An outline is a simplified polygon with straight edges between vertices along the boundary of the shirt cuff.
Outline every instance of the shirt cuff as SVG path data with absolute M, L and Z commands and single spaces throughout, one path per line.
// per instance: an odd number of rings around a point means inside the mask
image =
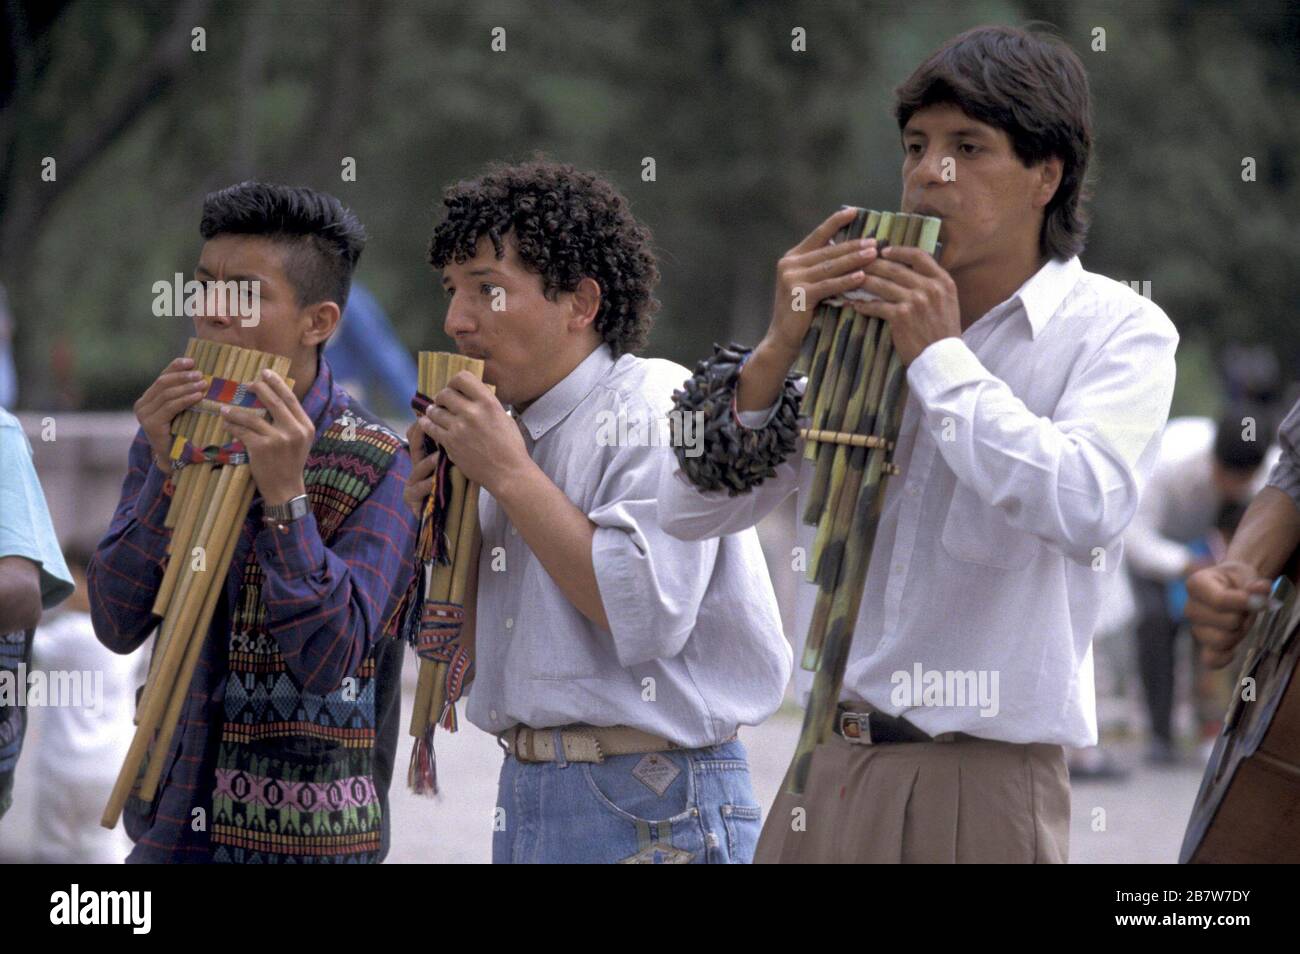
M 172 478 L 150 460 L 146 477 L 137 495 L 135 505 L 135 516 L 138 523 L 157 534 L 166 535 L 170 533 L 165 524 L 165 519 L 173 497 L 173 487 Z
M 954 387 L 988 378 L 990 373 L 961 338 L 949 337 L 931 343 L 912 362 L 907 371 L 907 378 L 910 390 L 924 406 L 944 392 Z
M 325 550 L 314 513 L 309 513 L 303 517 L 284 524 L 282 529 L 278 526 L 265 526 L 257 535 L 254 542 L 255 551 L 264 569 L 286 580 L 300 579 L 316 572 L 325 564 Z
M 741 426 L 750 430 L 759 430 L 770 424 L 780 405 L 780 398 L 765 410 L 745 411 L 737 410 L 736 417 Z

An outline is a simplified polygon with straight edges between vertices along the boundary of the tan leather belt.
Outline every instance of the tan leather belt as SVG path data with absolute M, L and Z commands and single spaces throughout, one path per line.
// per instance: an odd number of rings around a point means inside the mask
M 662 737 L 627 726 L 602 727 L 574 725 L 558 728 L 535 729 L 522 725 L 516 725 L 505 730 L 497 736 L 499 743 L 507 753 L 522 762 L 557 762 L 556 735 L 560 737 L 565 761 L 598 763 L 611 756 L 667 751 L 685 748 Z M 723 742 L 734 741 L 734 734 Z

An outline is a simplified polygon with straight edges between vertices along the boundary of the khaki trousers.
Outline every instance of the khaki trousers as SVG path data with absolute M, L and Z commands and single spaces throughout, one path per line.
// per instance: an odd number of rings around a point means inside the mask
M 835 734 L 813 752 L 805 794 L 793 797 L 783 787 L 767 817 L 754 859 L 756 863 L 1058 863 L 1067 862 L 1070 812 L 1069 778 L 1061 745 L 1012 743 L 988 740 L 872 745 L 851 744 Z

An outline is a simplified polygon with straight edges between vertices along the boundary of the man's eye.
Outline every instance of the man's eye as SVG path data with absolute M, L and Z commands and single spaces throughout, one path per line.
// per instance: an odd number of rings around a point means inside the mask
M 979 150 L 979 147 L 971 143 L 963 143 L 959 148 L 963 151 L 965 155 L 971 156 L 977 154 Z
M 480 286 L 480 291 L 485 294 L 491 295 L 496 286 L 488 283 L 482 283 Z
M 920 144 L 912 143 L 905 146 L 905 151 L 910 155 L 918 154 L 921 150 Z

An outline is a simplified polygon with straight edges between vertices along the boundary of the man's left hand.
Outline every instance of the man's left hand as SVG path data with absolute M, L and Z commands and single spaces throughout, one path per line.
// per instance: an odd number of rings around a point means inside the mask
M 221 412 L 231 435 L 247 447 L 251 474 L 265 504 L 282 504 L 305 492 L 304 469 L 307 457 L 315 438 L 315 426 L 284 379 L 269 369 L 262 372 L 262 378 L 249 386 L 270 413 L 269 419 L 247 408 L 223 405 Z
M 880 252 L 880 258 L 863 269 L 867 273 L 860 288 L 879 296 L 880 300 L 865 302 L 849 299 L 848 303 L 860 314 L 879 317 L 889 322 L 892 341 L 902 363 L 906 367 L 929 345 L 941 339 L 961 336 L 960 312 L 956 287 L 950 275 L 924 250 L 912 247 L 888 246 Z
M 433 403 L 418 420 L 421 430 L 444 449 L 451 460 L 468 478 L 500 499 L 500 486 L 504 481 L 525 471 L 532 463 L 517 423 L 508 414 L 488 386 L 468 372 L 462 371 L 451 378 L 446 387 L 433 396 Z

